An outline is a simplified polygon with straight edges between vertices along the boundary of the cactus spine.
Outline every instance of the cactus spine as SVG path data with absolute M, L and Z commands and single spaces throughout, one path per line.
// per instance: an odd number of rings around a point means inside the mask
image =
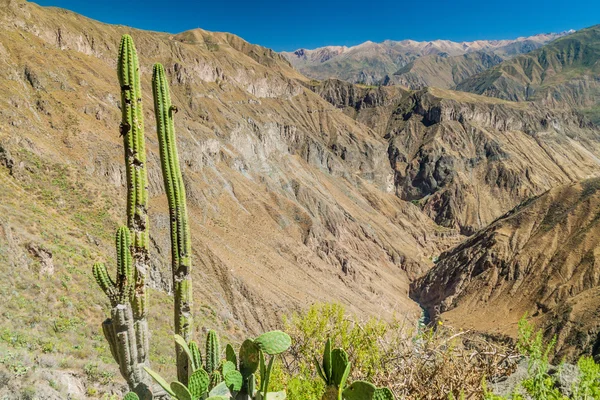
M 120 127 L 120 132 L 124 139 L 124 151 L 127 174 L 127 227 L 119 227 L 116 236 L 117 258 L 117 271 L 116 282 L 111 279 L 104 264 L 94 264 L 93 273 L 99 285 L 111 302 L 111 317 L 103 322 L 102 327 L 114 358 L 119 365 L 121 373 L 131 389 L 143 400 L 153 398 L 149 388 L 149 378 L 142 368 L 148 363 L 148 337 L 147 312 L 145 280 L 148 262 L 148 227 L 147 204 L 148 199 L 145 145 L 143 131 L 143 120 L 138 60 L 132 38 L 128 35 L 123 35 L 119 50 L 117 72 L 121 90 L 122 121 Z
M 172 264 L 175 304 L 175 333 L 183 337 L 186 342 L 190 341 L 192 322 L 191 306 L 192 300 L 190 271 L 191 267 L 191 248 L 189 228 L 187 215 L 185 189 L 179 164 L 173 118 L 176 108 L 172 106 L 164 69 L 161 64 L 155 64 L 153 68 L 153 75 L 152 82 L 157 129 L 160 148 L 160 155 L 163 177 L 169 205 L 171 224 L 171 242 Z M 187 384 L 189 373 L 188 359 L 180 345 L 176 344 L 177 370 L 177 375 L 180 382 Z

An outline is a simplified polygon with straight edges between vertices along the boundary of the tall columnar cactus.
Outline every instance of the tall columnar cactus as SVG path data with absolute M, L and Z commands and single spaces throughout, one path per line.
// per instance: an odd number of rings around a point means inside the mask
M 111 317 L 102 323 L 103 331 L 108 342 L 113 356 L 119 365 L 121 373 L 131 389 L 143 400 L 152 398 L 149 388 L 149 377 L 142 368 L 147 365 L 149 348 L 145 280 L 148 263 L 148 227 L 147 204 L 148 198 L 146 164 L 139 70 L 137 55 L 132 39 L 129 35 L 123 35 L 120 46 L 117 71 L 121 87 L 122 117 L 120 132 L 124 138 L 125 158 L 127 173 L 127 206 L 128 224 L 117 231 L 116 239 L 117 251 L 117 274 L 115 282 L 110 277 L 104 264 L 94 264 L 93 272 L 98 284 L 107 295 L 111 303 Z
M 171 224 L 171 242 L 172 266 L 175 303 L 175 333 L 183 337 L 186 342 L 190 341 L 192 322 L 191 306 L 192 300 L 190 271 L 191 267 L 191 250 L 190 235 L 187 214 L 185 189 L 179 164 L 173 118 L 176 109 L 171 103 L 170 95 L 164 69 L 161 64 L 154 64 L 152 83 L 158 136 L 160 147 L 160 155 L 163 177 L 169 205 Z M 189 369 L 188 360 L 181 345 L 176 344 L 177 370 L 178 381 L 188 384 Z
M 120 45 L 117 68 L 117 72 L 121 90 L 121 101 L 122 119 L 120 127 L 120 132 L 124 139 L 125 159 L 127 182 L 127 224 L 132 236 L 132 252 L 135 269 L 135 288 L 133 300 L 133 308 L 135 319 L 145 319 L 147 315 L 145 281 L 149 261 L 148 196 L 148 188 L 142 102 L 141 86 L 137 53 L 131 36 L 123 35 Z

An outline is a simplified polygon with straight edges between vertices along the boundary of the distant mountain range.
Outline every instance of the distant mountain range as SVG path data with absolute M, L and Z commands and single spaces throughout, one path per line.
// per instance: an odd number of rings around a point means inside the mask
M 537 101 L 549 106 L 556 107 L 570 106 L 580 110 L 596 123 L 600 123 L 600 24 L 559 39 L 537 50 L 513 58 L 470 78 L 456 85 L 458 90 L 471 92 L 514 101 Z
M 424 41 L 420 42 L 411 40 L 395 41 L 388 40 L 381 43 L 367 42 L 352 47 L 340 46 L 327 46 L 312 50 L 300 49 L 293 52 L 283 52 L 282 55 L 287 58 L 294 67 L 307 76 L 316 79 L 337 78 L 351 82 L 371 85 L 397 83 L 416 89 L 433 85 L 444 88 L 448 88 L 473 75 L 516 55 L 526 53 L 539 48 L 545 44 L 573 32 L 567 32 L 543 34 L 511 40 L 481 40 L 469 42 L 455 42 L 447 40 Z

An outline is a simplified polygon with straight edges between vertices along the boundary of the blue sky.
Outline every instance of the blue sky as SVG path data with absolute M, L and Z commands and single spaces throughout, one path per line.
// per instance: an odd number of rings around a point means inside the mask
M 40 5 L 63 7 L 100 21 L 132 26 L 137 28 L 175 33 L 199 27 L 208 30 L 235 33 L 250 42 L 273 48 L 278 51 L 320 47 L 326 45 L 355 45 L 368 40 L 379 42 L 387 39 L 398 40 L 406 39 L 421 40 L 445 39 L 459 41 L 482 39 L 506 39 L 541 33 L 579 29 L 600 23 L 600 0 L 507 0 L 501 1 L 477 0 L 431 0 L 427 1 L 385 0 L 368 1 L 362 0 L 309 0 L 294 2 L 283 0 L 217 0 L 203 1 L 181 0 L 33 0 Z

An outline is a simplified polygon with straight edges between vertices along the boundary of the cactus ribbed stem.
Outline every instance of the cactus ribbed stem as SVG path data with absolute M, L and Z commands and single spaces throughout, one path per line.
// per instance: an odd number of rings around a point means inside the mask
M 171 227 L 171 244 L 173 280 L 175 299 L 175 333 L 183 337 L 186 342 L 190 341 L 192 321 L 191 306 L 192 300 L 190 271 L 191 267 L 191 248 L 189 228 L 187 214 L 185 189 L 179 164 L 173 120 L 173 115 L 176 110 L 171 103 L 170 95 L 164 69 L 161 64 L 155 64 L 153 68 L 153 77 L 152 82 L 161 164 L 170 213 Z M 189 369 L 187 357 L 182 348 L 176 344 L 177 368 L 179 382 L 188 383 Z
M 142 368 L 148 364 L 149 339 L 147 320 L 146 288 L 145 281 L 149 263 L 148 254 L 148 222 L 147 207 L 148 197 L 145 146 L 138 59 L 132 38 L 128 35 L 124 35 L 120 44 L 117 67 L 118 80 L 121 86 L 121 101 L 122 117 L 120 132 L 124 139 L 124 143 L 127 185 L 127 227 L 120 227 L 116 234 L 117 266 L 116 281 L 112 280 L 104 264 L 94 264 L 93 274 L 102 290 L 106 293 L 111 303 L 111 317 L 102 323 L 103 331 L 111 349 L 111 353 L 119 365 L 121 373 L 131 389 L 143 400 L 151 399 L 152 395 L 149 389 L 149 377 Z
M 135 268 L 135 287 L 133 305 L 135 319 L 145 318 L 147 313 L 145 284 L 146 272 L 148 268 L 149 256 L 148 246 L 149 240 L 148 225 L 148 190 L 142 100 L 141 88 L 139 72 L 138 56 L 131 36 L 123 35 L 119 49 L 118 66 L 117 70 L 121 91 L 121 102 L 122 120 L 120 128 L 124 140 L 127 183 L 127 222 L 132 235 L 132 251 Z
M 215 331 L 211 330 L 207 333 L 206 346 L 206 357 L 205 370 L 210 374 L 219 367 L 220 361 L 220 345 L 218 336 Z

